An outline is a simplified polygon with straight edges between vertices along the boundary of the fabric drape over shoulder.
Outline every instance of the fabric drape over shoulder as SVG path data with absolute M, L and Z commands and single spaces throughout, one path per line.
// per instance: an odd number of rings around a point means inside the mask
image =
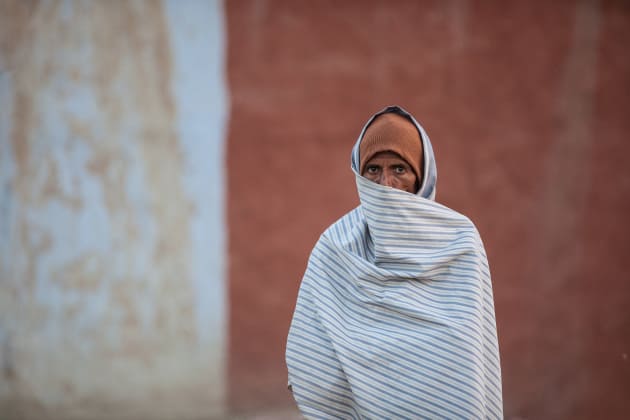
M 436 176 L 435 163 L 429 139 L 420 125 L 402 109 L 395 107 L 380 112 L 398 112 L 411 118 L 421 134 L 424 152 L 424 176 L 420 189 L 416 195 L 379 185 L 360 176 L 358 172 L 358 147 L 363 131 L 353 150 L 352 162 L 361 204 L 332 225 L 323 233 L 312 252 L 301 285 L 287 341 L 286 356 L 290 384 L 300 411 L 308 418 L 375 419 L 408 418 L 502 418 L 501 374 L 490 273 L 484 248 L 476 228 L 468 218 L 434 201 Z

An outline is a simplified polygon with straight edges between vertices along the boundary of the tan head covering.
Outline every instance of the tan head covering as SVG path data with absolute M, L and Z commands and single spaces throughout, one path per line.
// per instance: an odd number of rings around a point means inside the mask
M 388 151 L 396 153 L 408 163 L 414 171 L 419 181 L 423 178 L 421 168 L 423 155 L 422 144 L 419 133 L 413 123 L 404 117 L 395 113 L 390 112 L 378 116 L 367 128 L 361 141 L 359 150 L 360 166 L 360 173 L 362 174 L 366 164 L 375 154 Z

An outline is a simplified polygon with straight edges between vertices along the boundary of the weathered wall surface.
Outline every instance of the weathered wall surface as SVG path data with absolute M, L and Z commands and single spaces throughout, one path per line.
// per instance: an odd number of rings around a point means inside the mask
M 493 275 L 503 371 L 506 418 L 555 419 L 625 418 L 630 410 L 630 241 L 630 170 L 627 164 L 630 98 L 630 7 L 623 1 L 481 2 L 457 0 L 449 1 L 354 2 L 228 1 L 229 78 L 232 100 L 228 154 L 230 285 L 230 405 L 239 410 L 257 411 L 266 406 L 292 404 L 286 388 L 284 345 L 297 290 L 311 248 L 324 228 L 358 203 L 350 166 L 350 150 L 364 122 L 372 113 L 393 102 L 404 106 L 424 124 L 433 142 L 439 170 L 438 201 L 468 215 L 478 226 L 487 248 Z
M 3 1 L 0 7 L 0 331 L 0 413 L 2 418 L 184 418 L 216 415 L 223 412 L 226 310 L 224 278 L 223 147 L 227 106 L 223 62 L 223 11 L 220 2 L 145 2 Z

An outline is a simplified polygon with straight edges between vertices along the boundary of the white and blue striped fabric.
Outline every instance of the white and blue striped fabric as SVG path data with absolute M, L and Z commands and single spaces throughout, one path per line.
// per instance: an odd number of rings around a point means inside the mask
M 373 183 L 358 174 L 358 147 L 364 128 L 353 150 L 352 161 L 361 204 L 327 229 L 314 247 L 301 285 L 287 341 L 286 356 L 290 385 L 301 413 L 309 419 L 412 419 L 459 418 L 463 419 L 502 418 L 502 399 L 500 365 L 490 273 L 484 248 L 476 228 L 468 218 L 434 201 L 436 175 L 435 162 L 428 137 L 420 125 L 400 107 L 389 107 L 380 112 L 396 112 L 410 117 L 419 130 L 424 146 L 424 179 L 419 192 L 415 195 Z

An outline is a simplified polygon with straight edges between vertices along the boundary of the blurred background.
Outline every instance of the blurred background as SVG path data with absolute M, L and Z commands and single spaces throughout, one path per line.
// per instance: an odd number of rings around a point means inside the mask
M 375 112 L 390 104 L 399 104 L 420 120 L 431 137 L 438 165 L 438 201 L 472 218 L 482 235 L 492 271 L 502 362 L 505 418 L 511 419 L 622 419 L 630 414 L 630 118 L 630 3 L 624 0 L 500 1 L 292 1 L 256 0 L 70 1 L 0 0 L 0 419 L 175 419 L 298 418 L 286 385 L 285 342 L 297 292 L 310 250 L 325 228 L 358 204 L 349 153 L 364 123 Z

